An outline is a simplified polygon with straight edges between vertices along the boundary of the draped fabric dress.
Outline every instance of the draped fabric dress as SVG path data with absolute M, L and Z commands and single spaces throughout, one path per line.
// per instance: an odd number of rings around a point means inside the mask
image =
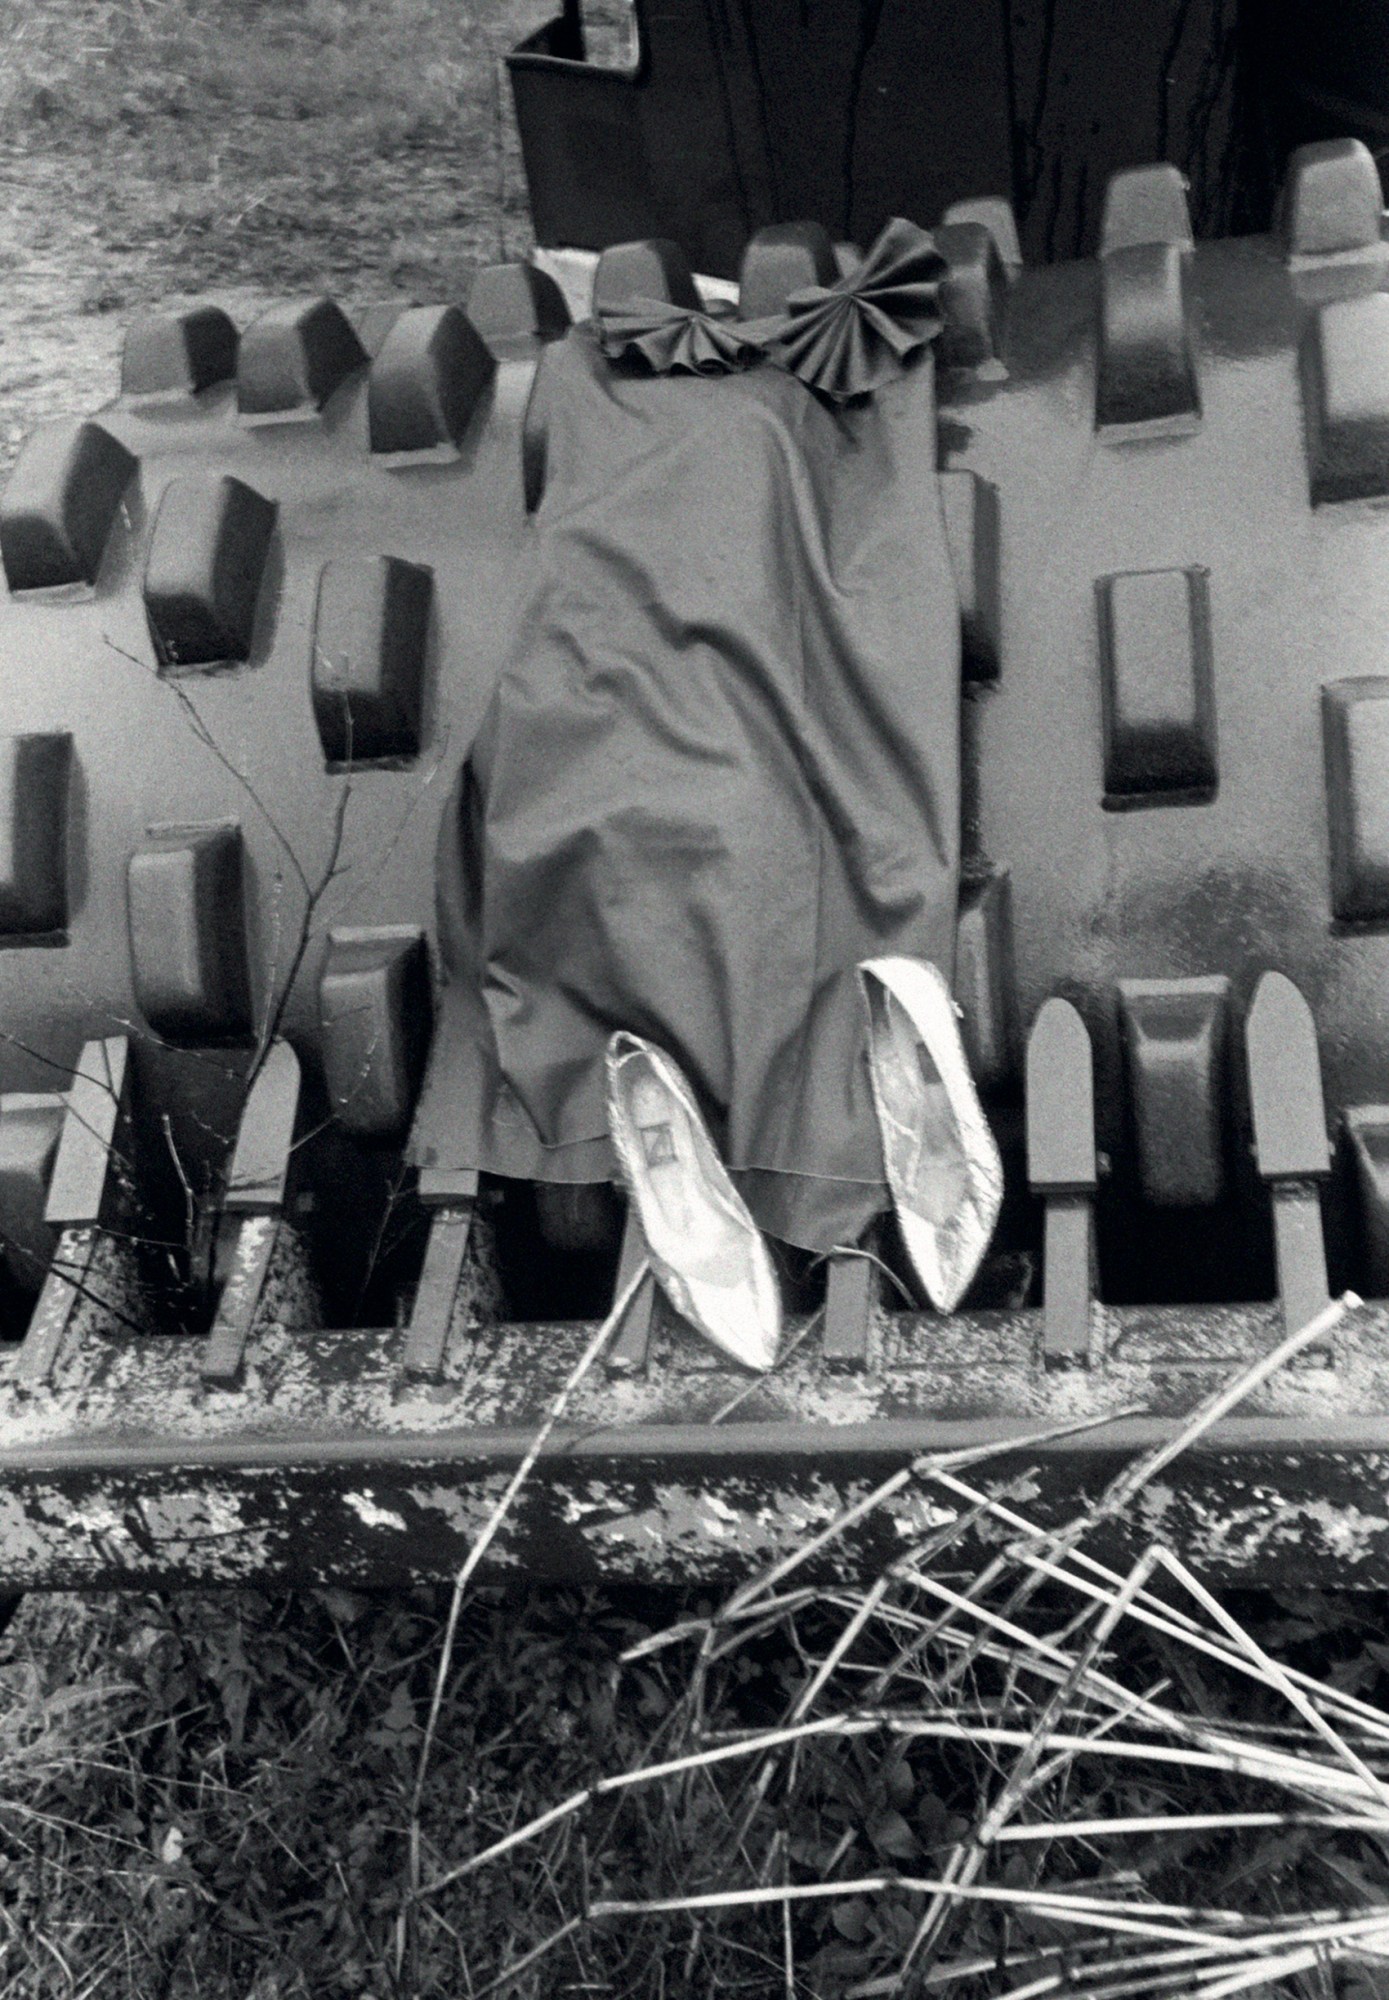
M 691 1079 L 723 1155 L 762 1229 L 813 1250 L 852 1240 L 886 1203 L 855 965 L 872 954 L 924 955 L 951 975 L 960 841 L 958 605 L 940 511 L 930 356 L 863 405 L 835 409 L 777 367 L 721 376 L 637 376 L 612 367 L 585 326 L 548 354 L 546 478 L 505 665 L 464 775 L 456 823 L 459 915 L 450 928 L 451 976 L 472 993 L 477 1129 L 462 1142 L 473 1166 L 518 1178 L 582 1183 L 614 1176 L 605 1120 L 604 1047 L 614 1028 L 629 1028 L 669 1050 Z

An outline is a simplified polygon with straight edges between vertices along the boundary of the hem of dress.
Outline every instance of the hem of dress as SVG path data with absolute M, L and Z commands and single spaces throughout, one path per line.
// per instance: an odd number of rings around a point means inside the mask
M 760 1230 L 780 1241 L 821 1255 L 840 1246 L 856 1244 L 869 1225 L 888 1208 L 891 1197 L 884 1181 L 824 1177 L 784 1168 L 759 1165 L 730 1165 L 728 1170 Z M 518 1134 L 493 1135 L 495 1144 L 481 1148 L 473 1166 L 503 1178 L 553 1185 L 578 1185 L 622 1182 L 616 1154 L 608 1134 L 555 1146 Z

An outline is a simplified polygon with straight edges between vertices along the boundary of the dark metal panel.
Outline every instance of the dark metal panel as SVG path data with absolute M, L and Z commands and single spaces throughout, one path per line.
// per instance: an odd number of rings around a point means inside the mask
M 642 62 L 632 75 L 587 65 L 576 8 L 544 26 L 509 58 L 538 241 L 596 247 L 633 236 L 674 235 L 703 270 L 732 277 L 744 240 L 759 225 L 812 217 L 835 234 L 867 242 L 893 213 L 928 224 L 961 198 L 1012 195 L 1030 257 L 1072 256 L 1095 247 L 1106 178 L 1145 159 L 1171 159 L 1188 175 L 1198 233 L 1263 225 L 1272 195 L 1272 159 L 1263 137 L 1233 0 L 1163 0 L 1159 6 L 1115 8 L 1097 0 L 1069 0 L 1048 7 L 926 6 L 915 0 L 637 0 Z M 1276 65 L 1258 79 L 1278 94 Z

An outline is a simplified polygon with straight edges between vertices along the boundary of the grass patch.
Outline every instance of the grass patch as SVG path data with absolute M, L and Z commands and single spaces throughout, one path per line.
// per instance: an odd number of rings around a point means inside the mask
M 713 1603 L 633 1591 L 484 1587 L 466 1604 L 420 1816 L 426 1885 L 607 1776 L 715 1747 L 750 1746 L 737 1761 L 598 1798 L 428 1898 L 412 1923 L 407 1885 L 411 1797 L 444 1623 L 444 1592 L 370 1599 L 338 1591 L 30 1599 L 0 1653 L 0 1987 L 20 2000 L 205 1995 L 214 2000 L 411 1996 L 742 1993 L 763 2000 L 889 1993 L 928 1901 L 910 1882 L 942 1875 L 1019 1752 L 982 1737 L 985 1726 L 1031 1733 L 1057 1680 L 1020 1648 L 987 1648 L 966 1659 L 966 1617 L 903 1661 L 941 1604 L 905 1578 L 883 1597 L 807 1707 L 805 1695 L 865 1601 L 859 1592 L 810 1592 L 759 1617 L 718 1624 Z M 1327 1801 L 1216 1765 L 1072 1756 L 1031 1796 L 982 1876 L 1011 1899 L 957 1904 L 923 1968 L 927 1991 L 1002 1995 L 1041 1976 L 1088 1995 L 1115 1981 L 1116 1952 L 1164 1949 L 1162 1941 L 1079 1935 L 1044 1897 L 1097 1892 L 1140 1925 L 1155 1905 L 1234 1907 L 1257 1937 L 1295 1929 L 1292 1913 L 1331 1910 L 1343 1921 L 1389 1906 L 1389 1836 L 1382 1818 L 1326 1827 Z M 1093 1666 L 1158 1699 L 1179 1726 L 1319 1763 L 1334 1761 L 1270 1687 L 1152 1628 L 1120 1633 Z M 1359 1702 L 1389 1698 L 1385 1597 L 1305 1592 L 1234 1600 L 1241 1622 L 1282 1659 Z M 1381 2000 L 1380 1973 L 1367 1958 L 1301 1976 L 1290 1992 Z M 1081 1606 L 1049 1587 L 1022 1614 L 1036 1641 L 1052 1644 Z M 826 1733 L 752 1755 L 797 1706 Z M 876 1683 L 875 1707 L 937 1737 L 853 1726 Z M 735 1897 L 787 1885 L 841 1891 L 770 1907 Z M 1003 1615 L 1015 1576 L 975 1593 L 981 1614 Z M 1103 1722 L 1104 1702 L 1081 1693 L 1085 1734 Z M 1137 1819 L 1138 1831 L 1064 1828 Z M 673 1626 L 672 1643 L 620 1664 Z M 641 1916 L 602 1915 L 614 1903 L 649 1906 Z M 1385 1769 L 1383 1739 L 1357 1745 Z M 585 1909 L 598 1914 L 551 1943 Z
M 99 239 L 111 247 L 147 255 L 149 295 L 234 281 L 312 288 L 348 276 L 359 286 L 449 297 L 475 264 L 522 251 L 530 238 L 503 53 L 550 12 L 547 0 L 510 0 L 480 8 L 448 0 L 316 0 L 292 7 L 275 0 L 115 0 L 80 8 L 54 0 L 0 0 L 0 139 L 32 182 L 39 159 L 60 162 L 75 173 Z
M 0 1687 L 0 1991 L 17 1996 L 235 1995 L 464 1995 L 546 1936 L 578 1886 L 574 1864 L 540 1850 L 473 1886 L 419 1928 L 408 1965 L 400 1954 L 411 1793 L 441 1632 L 441 1595 L 368 1599 L 329 1589 L 291 1596 L 242 1593 L 28 1600 L 8 1640 Z M 467 1607 L 421 1813 L 430 1872 L 550 1804 L 553 1786 L 574 1788 L 597 1768 L 639 1757 L 667 1695 L 661 1669 L 618 1695 L 617 1653 L 651 1629 L 650 1599 L 522 1587 L 484 1590 Z M 613 1879 L 638 1889 L 648 1878 L 639 1852 Z

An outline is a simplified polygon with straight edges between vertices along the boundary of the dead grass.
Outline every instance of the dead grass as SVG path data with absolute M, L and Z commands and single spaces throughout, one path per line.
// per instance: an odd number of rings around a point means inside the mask
M 1061 1529 L 1038 1529 L 1017 1505 L 1026 1477 L 999 1493 L 969 1467 L 989 1450 L 921 1459 L 853 1502 L 826 1530 L 734 1592 L 718 1611 L 628 1648 L 627 1665 L 690 1649 L 681 1696 L 645 1763 L 603 1775 L 422 1885 L 406 1916 L 589 1823 L 580 1899 L 512 1974 L 599 1942 L 608 1928 L 687 1920 L 691 1955 L 727 1948 L 762 1954 L 774 1974 L 763 1990 L 860 2000 L 946 1987 L 1021 2000 L 1068 1992 L 1084 2000 L 1179 1992 L 1214 2000 L 1276 1982 L 1323 1995 L 1355 1981 L 1372 1984 L 1389 1958 L 1389 1716 L 1337 1679 L 1281 1660 L 1164 1546 L 1148 1546 L 1122 1576 L 1095 1559 L 1086 1545 L 1217 1421 L 1357 1304 L 1350 1295 L 1232 1379 L 1119 1476 L 1086 1512 Z M 800 1589 L 812 1558 L 911 1479 L 938 1500 L 936 1524 L 863 1591 Z M 728 1673 L 774 1635 L 795 1662 L 785 1702 L 758 1726 L 728 1729 L 713 1718 L 728 1702 Z M 654 1887 L 637 1896 L 594 1888 L 624 1810 L 644 1799 Z M 1000 1538 L 999 1554 L 952 1580 L 981 1528 Z M 665 1842 L 652 1838 L 651 1799 L 664 1800 Z

